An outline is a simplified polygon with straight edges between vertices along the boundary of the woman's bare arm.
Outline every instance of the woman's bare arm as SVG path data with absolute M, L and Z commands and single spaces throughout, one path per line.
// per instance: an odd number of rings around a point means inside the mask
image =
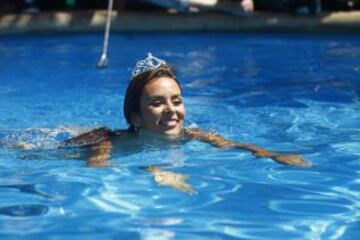
M 108 160 L 110 156 L 112 149 L 112 144 L 111 140 L 105 140 L 91 147 L 89 156 L 87 160 L 87 166 L 94 167 L 106 167 L 110 166 Z
M 66 140 L 62 143 L 63 148 L 64 147 L 82 147 L 95 145 L 101 142 L 106 140 L 110 140 L 113 134 L 113 133 L 110 129 L 103 127 L 102 127 L 79 135 Z
M 237 148 L 249 151 L 253 153 L 257 157 L 268 157 L 281 164 L 289 164 L 298 166 L 303 167 L 309 167 L 312 165 L 300 156 L 299 155 L 285 154 L 281 154 L 273 152 L 257 146 L 256 145 L 237 143 L 233 141 L 226 139 L 219 135 L 215 133 L 209 133 L 202 131 L 198 129 L 186 129 L 185 134 L 195 139 L 200 141 L 209 143 L 215 147 L 222 148 Z
M 77 136 L 64 141 L 62 145 L 65 147 L 84 147 L 88 148 L 87 166 L 98 167 L 104 167 L 109 166 L 108 162 L 111 152 L 112 148 L 112 144 L 111 140 L 113 133 L 109 128 L 101 128 L 95 129 L 89 132 L 84 133 Z

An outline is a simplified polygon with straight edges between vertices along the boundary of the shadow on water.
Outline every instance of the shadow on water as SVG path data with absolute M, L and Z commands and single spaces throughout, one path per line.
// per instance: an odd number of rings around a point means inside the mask
M 12 185 L 0 185 L 0 192 L 2 188 L 3 189 L 14 189 L 19 191 L 23 193 L 33 194 L 39 196 L 46 198 L 51 198 L 49 199 L 53 198 L 49 195 L 36 189 L 35 185 L 31 184 L 16 184 Z
M 26 217 L 37 216 L 46 214 L 49 210 L 49 209 L 50 208 L 45 205 L 39 204 L 20 204 L 16 205 L 6 206 L 0 207 L 0 215 L 4 215 L 14 217 Z M 51 196 L 36 189 L 35 185 L 31 184 L 16 184 L 12 185 L 0 185 L 0 192 L 2 192 L 6 189 L 12 189 L 17 190 L 22 193 L 32 194 L 35 195 L 43 197 L 48 199 L 52 199 L 52 197 Z
M 37 216 L 46 214 L 49 210 L 48 206 L 37 204 L 22 204 L 20 205 L 14 205 L 0 208 L 0 214 L 13 217 L 24 217 Z

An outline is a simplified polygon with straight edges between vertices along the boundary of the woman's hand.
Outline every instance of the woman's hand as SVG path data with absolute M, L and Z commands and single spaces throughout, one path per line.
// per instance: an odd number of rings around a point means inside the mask
M 289 154 L 276 154 L 270 157 L 278 163 L 282 164 L 286 164 L 293 165 L 301 167 L 310 167 L 311 165 L 311 163 L 305 160 L 302 156 Z
M 191 195 L 196 193 L 196 192 L 192 187 L 192 186 L 187 183 L 186 182 L 186 178 L 187 180 L 188 176 L 178 173 L 167 171 L 164 170 L 159 167 L 153 166 L 151 166 L 146 169 L 151 172 L 154 177 L 155 180 L 158 184 L 171 187 L 187 193 Z

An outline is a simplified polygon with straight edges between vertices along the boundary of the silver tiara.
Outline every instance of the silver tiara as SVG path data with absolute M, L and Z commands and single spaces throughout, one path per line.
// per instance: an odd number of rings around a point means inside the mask
M 132 77 L 133 77 L 140 74 L 145 72 L 151 69 L 155 69 L 164 64 L 166 64 L 167 63 L 163 60 L 155 57 L 150 53 L 148 53 L 148 57 L 142 60 L 138 61 L 132 71 Z

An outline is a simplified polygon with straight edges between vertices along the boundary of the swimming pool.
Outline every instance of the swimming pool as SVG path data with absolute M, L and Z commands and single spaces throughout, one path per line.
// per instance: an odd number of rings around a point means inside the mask
M 360 149 L 359 106 L 360 46 L 358 35 L 220 34 L 113 34 L 111 38 L 108 69 L 100 70 L 95 68 L 101 49 L 102 35 L 48 35 L 0 37 L 0 137 L 2 144 L 0 151 L 0 239 L 91 239 L 357 239 L 360 235 Z M 249 152 L 216 149 L 204 143 L 190 142 L 175 148 L 160 148 L 155 151 L 146 150 L 127 155 L 114 154 L 111 160 L 115 167 L 107 168 L 88 168 L 83 160 L 64 159 L 57 148 L 59 142 L 82 131 L 100 126 L 115 128 L 125 128 L 122 112 L 122 101 L 132 67 L 137 60 L 144 57 L 147 51 L 167 60 L 177 67 L 183 87 L 188 120 L 187 124 L 218 132 L 228 138 L 241 142 L 253 143 L 276 151 L 301 154 L 314 164 L 308 169 L 279 165 L 268 159 L 256 159 Z M 188 181 L 197 191 L 197 195 L 190 195 L 158 184 L 140 167 L 166 163 L 168 170 L 189 175 Z M 13 149 L 3 142 L 22 141 L 33 145 L 29 150 Z

